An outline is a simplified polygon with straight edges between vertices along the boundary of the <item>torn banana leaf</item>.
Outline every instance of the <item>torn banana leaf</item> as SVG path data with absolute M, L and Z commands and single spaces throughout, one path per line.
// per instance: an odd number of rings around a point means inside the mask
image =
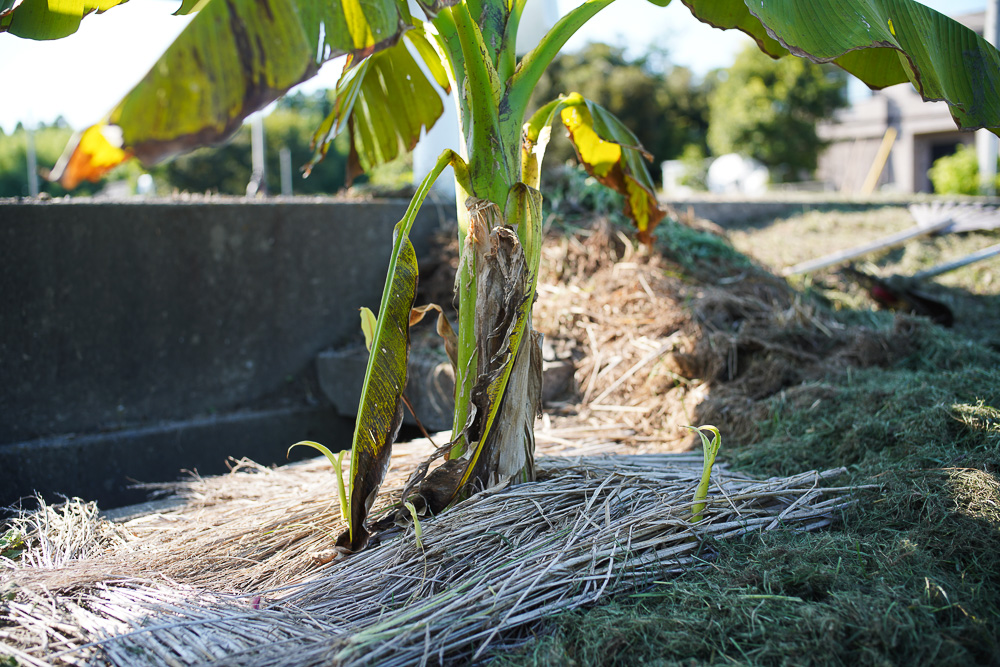
M 440 60 L 427 40 L 422 29 L 414 28 L 395 46 L 375 54 L 345 71 L 337 88 L 333 109 L 313 136 L 314 155 L 306 169 L 306 173 L 325 156 L 334 138 L 346 128 L 350 128 L 355 167 L 349 174 L 349 180 L 412 150 L 419 139 L 422 131 L 431 129 L 445 111 L 440 91 L 449 92 L 448 79 Z M 409 42 L 431 72 L 431 79 L 426 75 L 407 47 Z
M 407 362 L 410 343 L 409 321 L 416 290 L 418 271 L 415 253 L 406 231 L 405 220 L 396 225 L 393 252 L 375 329 L 360 402 L 352 447 L 348 530 L 338 538 L 337 545 L 355 553 L 364 547 L 370 535 L 365 522 L 388 468 L 392 444 L 398 435 L 403 416 L 403 394 L 407 377 Z
M 996 134 L 1000 128 L 1000 56 L 995 48 L 969 28 L 913 0 L 756 0 L 682 0 L 694 16 L 717 27 L 738 29 L 752 36 L 763 51 L 775 56 L 789 52 L 820 62 L 833 62 L 875 89 L 906 82 L 912 83 L 925 100 L 943 100 L 948 102 L 953 118 L 961 129 L 988 128 Z
M 147 166 L 198 147 L 221 142 L 233 134 L 246 117 L 284 94 L 289 88 L 315 75 L 324 61 L 348 53 L 359 59 L 395 44 L 403 32 L 413 25 L 404 1 L 397 0 L 209 0 L 148 73 L 97 126 L 120 128 L 121 143 L 113 147 L 140 159 Z M 83 172 L 65 171 L 56 175 L 65 185 L 106 172 L 111 166 L 83 164 Z M 82 162 L 71 158 L 64 161 L 68 167 Z
M 590 174 L 603 184 L 622 194 L 625 200 L 625 215 L 631 219 L 638 229 L 640 241 L 650 242 L 652 229 L 666 214 L 658 205 L 654 186 L 644 161 L 653 159 L 641 146 L 634 134 L 609 111 L 574 92 L 562 100 L 560 115 L 580 160 Z

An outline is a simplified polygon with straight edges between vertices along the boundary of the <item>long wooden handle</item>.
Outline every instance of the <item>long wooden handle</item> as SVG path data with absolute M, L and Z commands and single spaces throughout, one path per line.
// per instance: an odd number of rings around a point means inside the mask
M 797 264 L 782 271 L 782 275 L 786 276 L 813 272 L 875 251 L 894 247 L 905 243 L 906 241 L 936 232 L 950 225 L 952 221 L 947 219 L 925 226 L 917 226 L 867 244 L 830 254 L 822 257 Z

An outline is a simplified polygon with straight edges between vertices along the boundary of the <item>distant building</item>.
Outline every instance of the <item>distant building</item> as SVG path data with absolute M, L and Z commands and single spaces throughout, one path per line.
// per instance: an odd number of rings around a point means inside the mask
M 908 193 L 933 191 L 927 172 L 936 159 L 954 153 L 959 144 L 975 144 L 975 133 L 958 131 L 945 102 L 923 102 L 911 84 L 903 84 L 875 92 L 867 98 L 839 111 L 831 122 L 821 124 L 818 129 L 820 137 L 831 143 L 819 159 L 817 178 L 843 193 L 856 193 L 860 191 L 889 128 L 895 128 L 897 135 L 887 162 L 877 182 L 877 189 Z M 953 17 L 982 36 L 985 23 L 985 11 Z

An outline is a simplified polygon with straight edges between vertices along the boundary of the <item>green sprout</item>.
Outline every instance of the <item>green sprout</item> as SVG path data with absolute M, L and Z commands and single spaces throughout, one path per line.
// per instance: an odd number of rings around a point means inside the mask
M 691 519 L 692 523 L 698 522 L 703 518 L 702 514 L 706 506 L 707 494 L 710 482 L 710 477 L 717 454 L 721 446 L 721 434 L 715 426 L 709 425 L 697 426 L 699 427 L 684 426 L 690 430 L 696 432 L 700 436 L 703 447 L 703 468 L 702 477 L 695 493 Z M 711 440 L 705 435 L 706 430 L 713 435 Z

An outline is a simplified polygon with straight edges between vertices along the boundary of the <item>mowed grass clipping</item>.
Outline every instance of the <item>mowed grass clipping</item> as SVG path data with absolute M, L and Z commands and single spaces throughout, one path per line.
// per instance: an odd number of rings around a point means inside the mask
M 557 617 L 550 629 L 515 653 L 498 657 L 504 665 L 692 665 L 715 664 L 766 665 L 1000 665 L 1000 352 L 919 319 L 911 320 L 913 353 L 890 366 L 845 370 L 818 381 L 790 387 L 762 401 L 765 415 L 756 434 L 742 442 L 725 436 L 720 458 L 739 470 L 763 477 L 847 465 L 851 485 L 878 484 L 878 490 L 864 491 L 838 524 L 821 533 L 772 532 L 714 545 L 719 555 L 702 569 L 660 582 L 634 595 Z M 891 317 L 868 318 L 892 328 Z M 856 313 L 841 312 L 844 322 L 857 321 Z

